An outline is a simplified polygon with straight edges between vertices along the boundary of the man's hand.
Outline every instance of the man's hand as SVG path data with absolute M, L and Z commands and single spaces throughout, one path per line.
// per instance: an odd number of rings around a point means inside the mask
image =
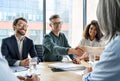
M 76 52 L 75 54 L 77 57 L 81 57 L 85 52 L 85 48 L 83 47 L 77 47 L 75 48 Z
M 76 58 L 71 61 L 75 64 L 81 64 L 80 59 L 78 58 Z
M 20 61 L 20 66 L 29 66 L 29 58 L 27 58 L 25 59 Z
M 80 47 L 82 48 L 78 47 L 75 47 L 77 48 L 69 48 L 68 53 L 69 54 L 73 54 L 77 56 L 78 57 L 80 57 L 85 53 L 84 48 Z

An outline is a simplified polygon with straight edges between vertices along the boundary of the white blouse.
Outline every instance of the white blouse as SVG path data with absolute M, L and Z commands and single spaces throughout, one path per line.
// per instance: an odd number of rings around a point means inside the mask
M 82 39 L 79 44 L 79 46 L 86 46 L 97 47 L 101 47 L 105 46 L 105 43 L 102 41 L 98 41 L 95 39 L 91 41 L 90 39 Z

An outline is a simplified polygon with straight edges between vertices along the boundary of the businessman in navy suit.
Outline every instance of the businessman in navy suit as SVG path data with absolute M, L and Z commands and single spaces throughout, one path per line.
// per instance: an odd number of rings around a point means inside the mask
M 27 24 L 27 20 L 21 17 L 22 18 L 18 18 L 14 20 L 13 24 L 13 28 L 15 32 L 15 34 L 10 37 L 3 39 L 2 42 L 1 51 L 3 55 L 7 60 L 9 65 L 11 66 L 15 65 L 20 66 L 28 66 L 29 64 L 29 60 L 28 55 L 29 53 L 32 58 L 35 57 L 37 57 L 37 54 L 32 40 L 26 37 L 25 34 L 27 30 L 28 25 Z

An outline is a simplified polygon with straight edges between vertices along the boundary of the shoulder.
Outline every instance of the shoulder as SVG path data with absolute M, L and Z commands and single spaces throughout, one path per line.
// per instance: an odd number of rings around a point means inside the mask
M 47 42 L 51 42 L 49 41 L 53 40 L 53 37 L 49 34 L 47 34 L 44 36 L 43 43 Z
M 64 36 L 66 35 L 62 32 L 60 32 L 60 35 Z
M 66 37 L 64 33 L 60 32 L 60 37 L 67 39 L 66 38 Z
M 23 40 L 24 45 L 25 43 L 31 45 L 33 44 L 33 40 L 25 36 Z
M 87 40 L 88 39 L 82 38 L 79 43 L 79 46 L 84 45 L 85 45 L 85 44 Z
M 15 36 L 13 34 L 12 36 L 2 39 L 2 41 L 10 41 L 11 39 L 15 39 Z
M 29 40 L 33 40 L 25 36 L 24 39 Z
M 100 40 L 99 42 L 101 47 L 104 47 L 106 45 L 105 40 Z
M 25 36 L 24 39 L 25 41 L 29 41 L 32 42 L 33 40 Z
M 55 36 L 52 32 L 51 30 L 51 32 L 45 35 L 44 38 L 46 39 L 47 38 L 51 38 L 52 40 Z
M 82 37 L 81 41 L 89 41 L 87 39 L 83 38 Z
M 60 35 L 64 35 L 64 36 L 66 35 L 62 32 L 60 32 Z
M 106 50 L 113 52 L 118 55 L 120 55 L 119 52 L 120 54 L 120 36 L 117 36 L 116 38 L 112 40 L 107 44 L 105 48 L 106 48 Z
M 111 40 L 108 44 L 107 47 L 112 47 L 113 48 L 117 47 L 118 48 L 120 44 L 120 36 L 115 37 L 117 38 Z
M 81 43 L 85 43 L 85 42 L 90 40 L 84 38 L 80 40 Z
M 49 34 L 47 34 L 43 37 L 50 37 L 52 35 Z

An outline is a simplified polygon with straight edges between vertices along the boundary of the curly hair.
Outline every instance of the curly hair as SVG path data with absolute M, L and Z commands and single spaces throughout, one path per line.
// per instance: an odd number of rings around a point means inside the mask
M 91 25 L 94 25 L 96 28 L 97 33 L 95 37 L 97 41 L 99 41 L 103 35 L 102 34 L 99 28 L 98 22 L 96 20 L 92 20 L 90 24 L 87 25 L 83 33 L 83 37 L 86 39 L 90 39 L 89 30 Z

